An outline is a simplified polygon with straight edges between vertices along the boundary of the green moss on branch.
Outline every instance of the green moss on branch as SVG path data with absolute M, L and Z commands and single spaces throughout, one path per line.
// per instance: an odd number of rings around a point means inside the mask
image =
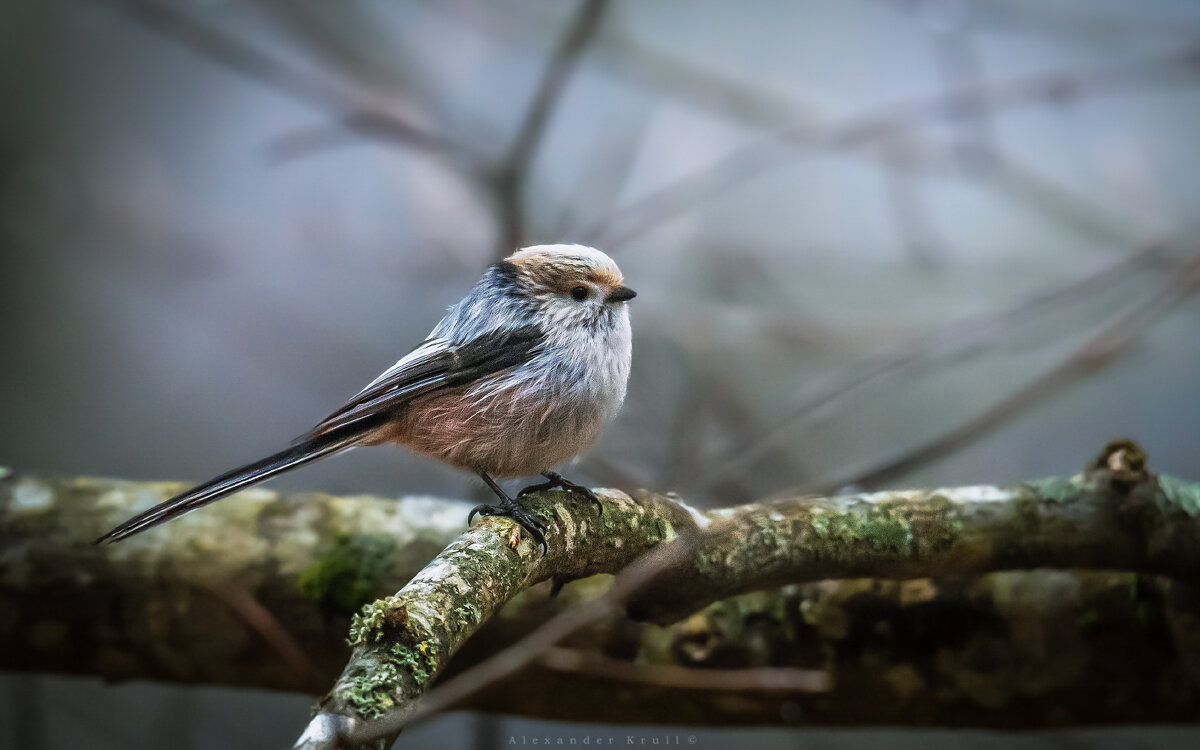
M 619 570 L 656 545 L 686 533 L 700 532 L 700 540 L 686 558 L 635 593 L 628 610 L 638 619 L 670 623 L 714 601 L 745 592 L 804 581 L 849 577 L 920 578 L 1035 567 L 1112 567 L 1191 578 L 1200 570 L 1200 526 L 1188 507 L 1190 492 L 1167 480 L 1167 489 L 1140 468 L 1101 463 L 1076 477 L 1033 482 L 1010 488 L 974 487 L 874 493 L 832 498 L 792 498 L 702 513 L 661 495 L 601 492 L 605 512 L 598 518 L 556 493 L 525 498 L 533 512 L 550 523 L 550 551 L 541 558 L 526 538 L 514 550 L 507 545 L 513 527 L 506 519 L 487 519 L 454 543 L 398 594 L 409 604 L 410 616 L 419 607 L 420 637 L 434 646 L 436 657 L 428 670 L 386 671 L 392 679 L 390 705 L 404 706 L 420 695 L 426 671 L 434 677 L 480 623 L 489 620 L 504 603 L 538 581 L 570 579 Z M 345 675 L 368 673 L 393 660 L 390 647 L 414 636 L 406 632 L 401 640 L 359 643 Z M 343 679 L 329 696 L 322 710 L 353 719 L 370 716 L 356 709 L 357 683 Z

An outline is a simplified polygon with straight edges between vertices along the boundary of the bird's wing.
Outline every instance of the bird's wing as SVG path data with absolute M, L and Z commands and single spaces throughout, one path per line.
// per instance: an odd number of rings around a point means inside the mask
M 437 338 L 428 339 L 383 373 L 344 405 L 320 422 L 304 439 L 308 439 L 363 420 L 375 421 L 380 415 L 401 408 L 416 397 L 438 389 L 467 385 L 479 379 L 527 363 L 545 341 L 545 334 L 540 327 L 532 325 L 486 333 L 460 344 Z

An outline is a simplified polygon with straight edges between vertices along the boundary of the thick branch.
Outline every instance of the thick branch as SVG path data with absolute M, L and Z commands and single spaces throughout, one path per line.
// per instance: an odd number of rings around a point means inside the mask
M 1200 570 L 1200 508 L 1195 487 L 1168 480 L 1162 484 L 1144 471 L 1144 455 L 1131 443 L 1110 444 L 1093 468 L 1072 479 L 1048 480 L 1007 489 L 971 488 L 892 492 L 842 498 L 794 498 L 702 513 L 670 499 L 648 493 L 633 498 L 605 492 L 604 514 L 598 519 L 564 503 L 561 494 L 531 498 L 530 508 L 551 524 L 552 542 L 544 558 L 506 522 L 495 518 L 463 535 L 395 596 L 376 603 L 352 628 L 355 653 L 298 748 L 340 747 L 362 719 L 404 714 L 472 633 L 510 598 L 540 580 L 572 578 L 620 570 L 658 544 L 682 535 L 698 539 L 679 560 L 638 590 L 628 609 L 635 618 L 669 623 L 721 597 L 797 581 L 866 576 L 910 578 L 1041 567 L 1112 567 L 1169 575 L 1191 582 Z M 386 745 L 386 735 L 370 746 Z
M 185 488 L 181 483 L 130 482 L 92 478 L 47 479 L 0 471 L 0 607 L 0 638 L 10 646 L 0 650 L 0 667 L 101 675 L 107 679 L 141 679 L 245 685 L 315 693 L 323 692 L 344 664 L 348 652 L 344 640 L 350 617 L 362 604 L 397 589 L 464 528 L 468 504 L 424 498 L 338 498 L 315 493 L 280 493 L 256 488 L 119 544 L 96 546 L 91 541 L 105 529 Z
M 1196 690 L 1165 690 L 1164 685 L 1200 684 L 1200 647 L 1190 636 L 1200 618 L 1190 586 L 1200 568 L 1200 486 L 1144 475 L 1136 447 L 1116 445 L 1085 475 L 1003 489 L 985 487 L 830 498 L 796 498 L 702 513 L 661 495 L 606 493 L 604 515 L 557 494 L 531 500 L 538 512 L 554 521 L 549 555 L 539 558 L 527 540 L 510 549 L 511 525 L 491 518 L 461 537 L 398 595 L 373 606 L 356 624 L 357 647 L 315 727 L 342 731 L 419 695 L 461 647 L 450 674 L 497 652 L 572 603 L 593 599 L 608 586 L 603 576 L 569 585 L 553 600 L 543 586 L 516 597 L 535 581 L 617 570 L 657 543 L 695 528 L 708 531 L 664 586 L 641 589 L 630 607 L 641 616 L 667 621 L 722 599 L 667 629 L 610 615 L 561 643 L 564 648 L 457 705 L 556 718 L 713 723 L 789 722 L 799 706 L 807 723 L 931 723 L 985 726 L 1048 726 L 1071 722 L 1182 720 L 1197 713 Z M 417 498 L 396 500 L 250 491 L 118 545 L 95 547 L 89 541 L 120 519 L 175 492 L 179 485 L 92 480 L 48 480 L 0 472 L 0 634 L 12 647 L 0 651 L 0 666 L 315 691 L 325 688 L 346 658 L 344 612 L 401 584 L 462 528 L 466 504 Z M 714 689 L 715 672 L 684 688 L 675 668 L 767 668 L 742 680 L 777 687 L 746 692 Z M 1097 568 L 1166 575 L 1176 581 L 1126 573 L 1006 574 L 955 584 L 962 574 L 1032 567 Z M 855 576 L 914 580 L 896 584 L 867 580 L 793 585 L 797 581 Z M 466 638 L 509 598 L 515 599 L 474 638 Z M 996 664 L 1022 664 L 1006 670 L 996 688 Z M 758 595 L 725 596 L 790 583 Z M 829 680 L 829 693 L 804 692 Z M 1037 712 L 1020 709 L 1034 695 Z

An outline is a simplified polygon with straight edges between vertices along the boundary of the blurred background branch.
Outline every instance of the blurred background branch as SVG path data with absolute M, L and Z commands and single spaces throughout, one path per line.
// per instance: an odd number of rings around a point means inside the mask
M 548 61 L 542 77 L 523 117 L 516 136 L 503 160 L 497 167 L 493 178 L 501 229 L 496 255 L 498 259 L 504 258 L 515 249 L 530 244 L 525 228 L 525 206 L 528 176 L 554 107 L 563 94 L 567 82 L 580 56 L 588 46 L 602 22 L 607 0 L 579 0 L 579 10 L 564 33 L 560 43 Z
M 427 150 L 449 158 L 453 162 L 471 155 L 466 145 L 451 143 L 412 121 L 404 114 L 405 100 L 393 90 L 381 95 L 373 95 L 355 80 L 361 73 L 357 70 L 350 71 L 349 85 L 328 82 L 317 75 L 308 75 L 205 21 L 202 16 L 188 11 L 180 4 L 155 0 L 93 0 L 119 10 L 132 20 L 184 45 L 212 62 L 267 85 L 280 92 L 336 114 L 339 124 L 361 136 L 397 141 L 405 146 Z M 292 142 L 277 146 L 282 155 L 293 153 L 303 144 Z M 306 27 L 296 25 L 288 29 L 297 34 Z

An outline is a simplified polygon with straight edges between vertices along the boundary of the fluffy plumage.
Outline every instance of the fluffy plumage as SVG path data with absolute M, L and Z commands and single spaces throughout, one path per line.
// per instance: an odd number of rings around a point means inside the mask
M 593 495 L 553 473 L 552 469 L 589 446 L 619 409 L 625 394 L 631 359 L 631 333 L 626 301 L 633 297 L 615 263 L 601 251 L 578 245 L 543 245 L 523 249 L 491 267 L 462 300 L 451 308 L 426 339 L 288 449 L 215 478 L 134 517 L 97 541 L 120 540 L 279 473 L 351 447 L 392 442 L 482 476 L 501 498 L 501 506 L 476 508 L 478 512 L 511 516 L 544 545 L 541 525 L 526 515 L 490 478 L 543 474 L 562 487 Z

